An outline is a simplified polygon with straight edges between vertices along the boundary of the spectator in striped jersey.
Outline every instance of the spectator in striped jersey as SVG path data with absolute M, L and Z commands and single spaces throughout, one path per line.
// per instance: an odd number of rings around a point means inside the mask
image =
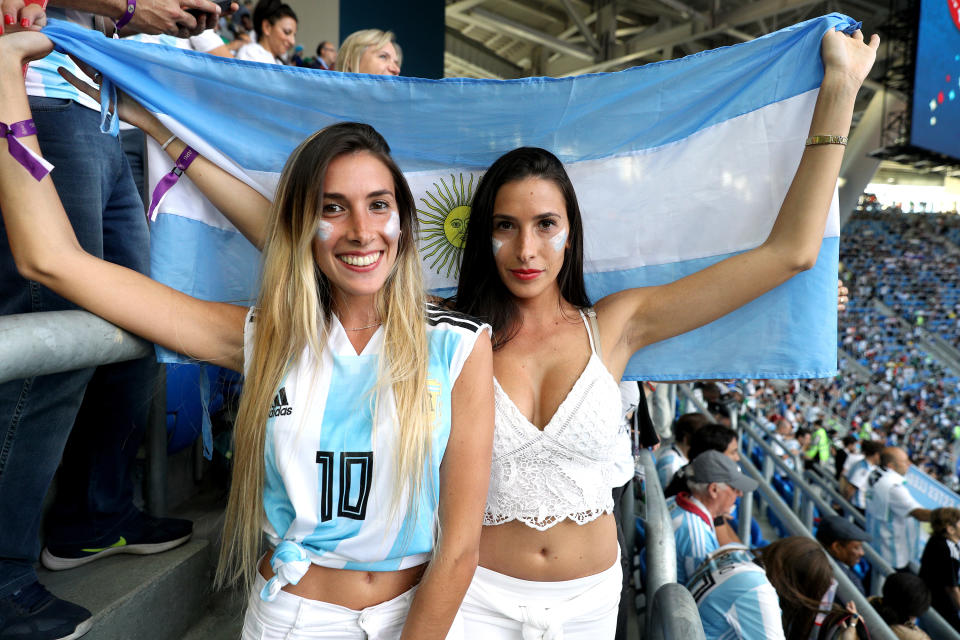
M 708 451 L 699 455 L 690 465 L 689 493 L 681 492 L 667 502 L 675 535 L 677 562 L 677 581 L 684 584 L 697 567 L 710 553 L 719 547 L 714 521 L 718 517 L 730 512 L 739 496 L 744 492 L 756 489 L 757 482 L 740 472 L 735 462 L 725 455 L 716 451 Z

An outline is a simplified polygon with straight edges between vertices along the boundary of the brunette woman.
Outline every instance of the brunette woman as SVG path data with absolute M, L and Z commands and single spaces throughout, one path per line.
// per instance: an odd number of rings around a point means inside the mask
M 852 37 L 832 31 L 824 35 L 822 49 L 825 72 L 810 128 L 812 136 L 768 238 L 762 245 L 667 285 L 621 291 L 591 304 L 584 287 L 582 222 L 574 189 L 559 159 L 543 149 L 520 148 L 499 158 L 481 179 L 474 199 L 455 303 L 456 309 L 487 320 L 493 326 L 496 426 L 491 480 L 481 541 L 480 566 L 463 605 L 469 637 L 493 638 L 548 637 L 562 629 L 565 638 L 610 638 L 613 634 L 621 580 L 611 494 L 620 402 L 617 384 L 631 355 L 646 346 L 702 326 L 741 306 L 815 264 L 843 154 L 841 144 L 819 144 L 848 134 L 856 93 L 872 65 L 879 40 L 875 35 L 867 45 L 858 30 Z

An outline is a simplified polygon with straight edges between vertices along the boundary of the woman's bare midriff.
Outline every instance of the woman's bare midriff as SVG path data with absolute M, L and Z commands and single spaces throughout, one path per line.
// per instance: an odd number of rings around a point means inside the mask
M 539 531 L 520 522 L 513 521 L 499 525 L 483 527 L 480 543 L 479 566 L 523 580 L 551 582 L 570 580 L 597 574 L 609 569 L 617 560 L 618 546 L 615 521 L 612 514 L 606 514 L 581 526 L 572 520 L 564 520 L 544 531 Z
M 307 599 L 325 602 L 356 610 L 363 609 L 393 599 L 418 584 L 426 568 L 427 564 L 396 571 L 372 572 L 328 568 L 313 564 L 297 585 L 285 585 L 282 590 Z M 258 569 L 261 575 L 268 581 L 275 574 L 269 564 L 269 555 L 261 559 Z

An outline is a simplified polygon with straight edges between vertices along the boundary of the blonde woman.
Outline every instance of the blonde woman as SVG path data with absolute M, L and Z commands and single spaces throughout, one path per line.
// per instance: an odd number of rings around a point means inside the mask
M 0 141 L 0 206 L 19 272 L 120 326 L 188 356 L 245 372 L 246 380 L 236 425 L 235 463 L 219 573 L 220 581 L 255 581 L 244 625 L 243 638 L 459 638 L 451 626 L 476 565 L 492 438 L 492 366 L 487 326 L 425 304 L 420 265 L 414 242 L 416 220 L 410 192 L 383 139 L 370 126 L 348 123 L 326 128 L 303 142 L 288 159 L 272 204 L 200 157 L 187 173 L 263 253 L 262 287 L 255 310 L 197 300 L 128 270 L 90 256 L 80 249 L 49 177 L 34 179 L 10 152 L 16 146 Z M 30 32 L 0 37 L 0 122 L 11 124 L 31 119 L 20 70 L 23 62 L 45 56 L 53 46 L 44 35 Z M 127 98 L 120 99 L 119 116 L 161 141 L 170 133 Z M 26 128 L 17 140 L 38 155 L 36 140 Z M 177 157 L 186 147 L 176 139 L 166 150 Z M 260 558 L 262 532 L 273 549 Z
M 393 33 L 376 29 L 368 29 L 359 31 L 353 33 L 344 40 L 337 55 L 336 64 L 336 70 L 340 71 L 380 75 L 399 75 L 402 61 L 402 53 Z

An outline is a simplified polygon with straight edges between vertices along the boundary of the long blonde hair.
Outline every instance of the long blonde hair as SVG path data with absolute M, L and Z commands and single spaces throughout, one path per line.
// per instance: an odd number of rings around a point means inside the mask
M 373 47 L 377 50 L 389 43 L 393 44 L 396 50 L 398 64 L 402 64 L 402 52 L 393 32 L 376 29 L 366 29 L 353 32 L 343 41 L 337 55 L 336 64 L 336 71 L 353 72 L 359 72 L 361 58 L 366 49 Z
M 285 165 L 273 204 L 263 255 L 262 279 L 253 331 L 253 354 L 245 366 L 246 376 L 235 425 L 232 485 L 227 507 L 223 541 L 215 583 L 221 586 L 240 580 L 252 586 L 262 541 L 266 422 L 271 402 L 290 365 L 308 348 L 318 357 L 324 348 L 333 302 L 331 284 L 316 265 L 311 245 L 317 229 L 325 174 L 331 161 L 344 153 L 366 152 L 380 159 L 393 175 L 401 226 L 397 259 L 375 301 L 384 329 L 384 345 L 380 356 L 375 412 L 381 411 L 380 392 L 392 387 L 395 400 L 399 450 L 390 454 L 397 456 L 393 503 L 396 510 L 407 495 L 414 510 L 425 484 L 424 463 L 432 454 L 432 429 L 426 385 L 428 355 L 424 313 L 425 298 L 422 271 L 415 241 L 417 228 L 413 198 L 405 178 L 389 154 L 389 145 L 371 126 L 357 123 L 341 123 L 316 132 L 295 150 Z

